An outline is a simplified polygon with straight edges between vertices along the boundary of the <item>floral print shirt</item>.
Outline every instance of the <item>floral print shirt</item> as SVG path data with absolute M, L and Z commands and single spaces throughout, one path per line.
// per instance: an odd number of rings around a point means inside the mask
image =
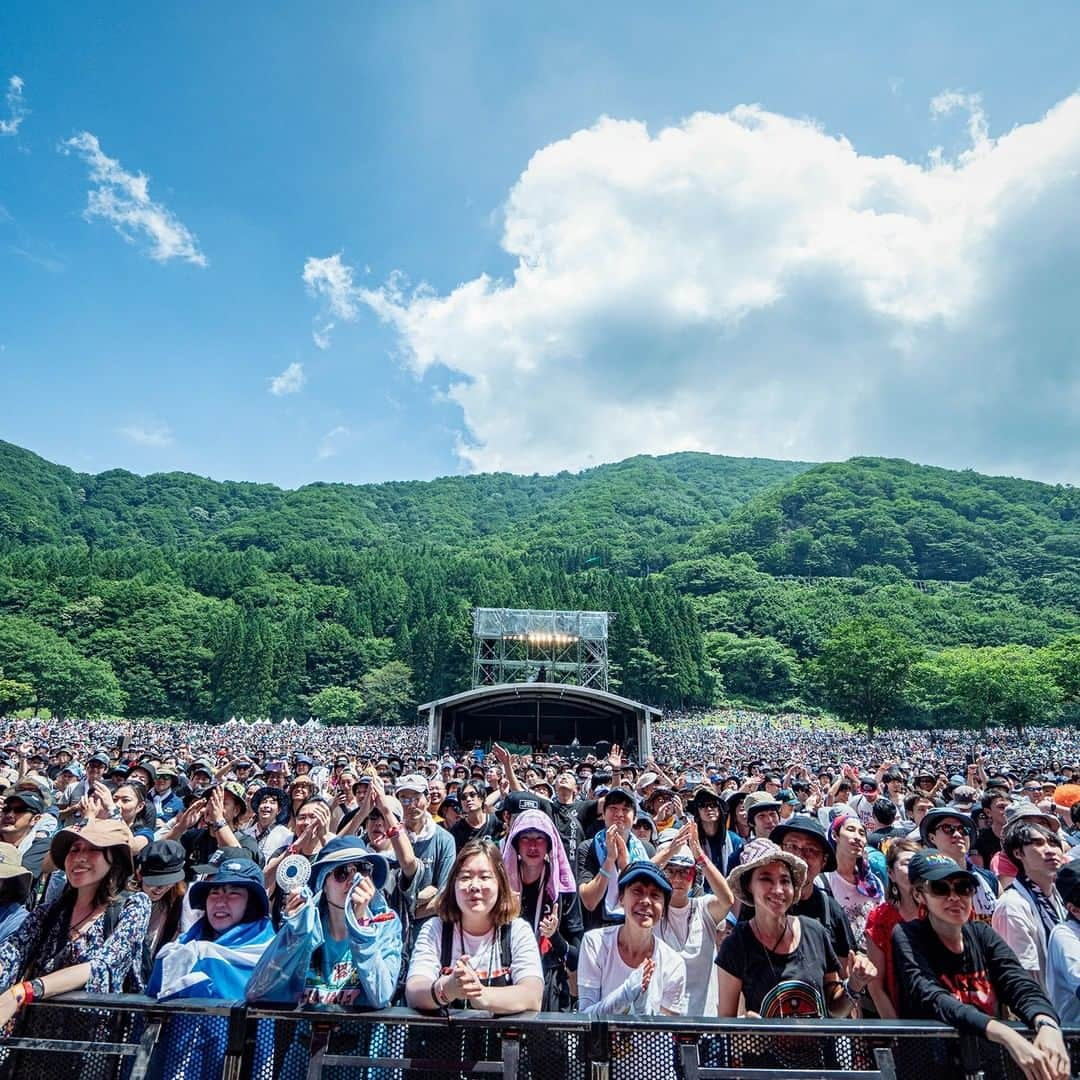
M 128 974 L 133 972 L 136 984 L 141 982 L 141 953 L 148 928 L 151 908 L 150 900 L 144 893 L 138 892 L 125 896 L 114 931 L 105 937 L 105 915 L 99 917 L 74 941 L 68 939 L 65 917 L 53 918 L 51 927 L 47 927 L 49 912 L 64 899 L 37 907 L 31 912 L 17 932 L 0 946 L 0 988 L 7 989 L 24 977 L 40 977 L 61 969 L 84 963 L 90 963 L 91 973 L 84 990 L 91 993 L 121 993 Z M 140 991 L 144 988 L 137 984 L 135 989 Z

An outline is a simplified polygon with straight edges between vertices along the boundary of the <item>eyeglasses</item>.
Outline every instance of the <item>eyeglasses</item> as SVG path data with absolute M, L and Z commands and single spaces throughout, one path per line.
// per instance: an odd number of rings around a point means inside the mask
M 935 897 L 944 898 L 954 894 L 959 897 L 964 898 L 972 896 L 975 890 L 975 884 L 969 880 L 964 878 L 954 879 L 938 880 L 926 882 L 929 890 Z
M 783 850 L 788 853 L 793 854 L 804 860 L 821 858 L 824 853 L 820 845 L 813 844 L 809 845 L 790 844 L 786 843 L 783 846 Z
M 335 867 L 332 872 L 333 879 L 340 884 L 350 880 L 357 874 L 366 877 L 372 877 L 373 863 L 369 860 L 362 860 L 357 863 Z
M 667 866 L 663 872 L 667 878 L 685 879 L 694 877 L 696 872 L 694 867 L 677 867 Z
M 945 822 L 938 825 L 933 831 L 940 831 L 949 836 L 966 835 L 967 831 L 964 825 L 950 822 Z

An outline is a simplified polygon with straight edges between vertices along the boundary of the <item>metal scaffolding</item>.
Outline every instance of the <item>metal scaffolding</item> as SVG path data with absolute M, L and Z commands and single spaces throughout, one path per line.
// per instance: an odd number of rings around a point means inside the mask
M 607 691 L 609 676 L 607 644 L 610 615 L 606 612 L 487 608 L 476 608 L 473 613 L 473 688 L 519 682 L 549 682 L 566 683 Z

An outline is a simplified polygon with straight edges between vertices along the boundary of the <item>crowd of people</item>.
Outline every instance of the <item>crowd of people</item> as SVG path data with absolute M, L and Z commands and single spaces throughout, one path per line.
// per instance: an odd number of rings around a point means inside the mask
M 124 727 L 17 720 L 0 722 L 0 1029 L 16 1031 L 27 1004 L 74 990 L 343 1006 L 365 1011 L 399 1003 L 422 1011 L 470 1008 L 501 1014 L 541 1010 L 617 1016 L 896 1018 L 938 1019 L 1001 1046 L 1027 1077 L 1055 1080 L 1071 1073 L 1061 1025 L 1080 1026 L 1080 738 L 1068 731 L 957 733 L 884 732 L 873 740 L 806 722 L 740 714 L 721 726 L 686 716 L 655 725 L 652 755 L 638 762 L 605 743 L 574 759 L 488 747 L 430 756 L 415 729 L 229 724 L 201 728 L 147 723 Z M 174 1076 L 211 1076 L 228 1039 L 225 1019 L 199 1015 L 167 1029 Z M 267 1028 L 256 1039 L 256 1054 L 283 1077 L 307 1074 L 304 1032 L 286 1047 Z M 777 1065 L 776 1048 L 764 1042 L 742 1054 L 742 1065 Z

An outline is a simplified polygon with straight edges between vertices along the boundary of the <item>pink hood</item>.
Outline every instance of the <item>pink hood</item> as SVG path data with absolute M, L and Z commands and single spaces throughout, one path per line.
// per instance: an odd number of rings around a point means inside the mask
M 554 903 L 560 894 L 577 893 L 577 887 L 562 840 L 550 817 L 544 812 L 537 810 L 526 810 L 514 818 L 503 846 L 502 853 L 512 891 L 520 895 L 522 885 L 517 852 L 512 841 L 522 831 L 541 831 L 548 837 L 550 845 L 549 861 L 550 871 L 546 876 L 546 892 Z

